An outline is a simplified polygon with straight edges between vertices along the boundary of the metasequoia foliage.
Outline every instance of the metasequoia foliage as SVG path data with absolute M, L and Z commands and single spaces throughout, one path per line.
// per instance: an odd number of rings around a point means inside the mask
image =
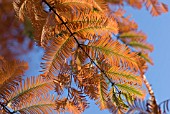
M 0 104 L 0 109 L 1 107 L 0 113 L 15 113 L 20 112 L 21 114 L 36 113 L 54 113 L 55 104 L 54 101 L 54 96 L 47 94 L 49 91 L 54 89 L 54 85 L 53 80 L 46 80 L 41 77 L 43 76 L 31 77 L 27 78 L 23 80 L 22 80 L 24 73 L 28 68 L 28 64 L 26 62 L 16 61 L 18 60 L 8 61 L 4 59 L 4 58 L 0 56 Z
M 157 0 L 107 0 L 108 2 L 115 5 L 119 5 L 120 7 L 125 5 L 125 3 L 126 3 L 131 6 L 138 9 L 141 9 L 143 5 L 145 6 L 148 11 L 151 11 L 149 12 L 153 15 L 151 16 L 157 16 L 163 14 L 161 13 L 165 13 L 168 12 L 168 8 L 166 4 L 162 3 Z
M 13 0 L 1 0 L 0 3 L 1 10 L 0 11 L 0 23 L 2 23 L 0 27 L 0 55 L 5 57 L 9 59 L 14 59 L 20 55 L 28 53 L 33 47 L 33 41 L 27 38 L 27 36 L 31 36 L 31 29 L 29 24 L 28 26 L 29 21 L 24 21 L 26 22 L 22 23 L 18 21 L 17 20 L 15 12 L 13 9 L 13 5 L 12 4 Z
M 142 101 L 142 100 L 137 99 L 132 102 L 129 102 L 129 109 L 127 113 L 136 113 L 151 114 L 168 114 L 169 110 L 169 103 L 170 99 L 164 101 L 158 104 L 155 103 L 151 100 L 150 99 L 146 101 Z
M 7 86 L 1 86 L 7 88 L 2 91 L 4 100 L 1 106 L 5 109 L 8 104 L 14 111 L 18 111 L 22 113 L 32 113 L 42 112 L 47 113 L 54 112 L 48 107 L 54 106 L 53 99 L 45 95 L 40 95 L 52 89 L 50 84 L 55 83 L 55 91 L 58 96 L 55 103 L 55 108 L 57 112 L 82 113 L 89 105 L 87 99 L 87 97 L 95 101 L 101 110 L 108 109 L 113 113 L 124 113 L 132 111 L 133 103 L 135 103 L 137 98 L 144 100 L 146 93 L 142 88 L 143 81 L 147 87 L 152 99 L 150 105 L 154 106 L 153 110 L 156 109 L 160 112 L 149 85 L 143 76 L 147 67 L 146 63 L 153 63 L 148 54 L 153 51 L 153 46 L 146 42 L 147 36 L 142 31 L 138 30 L 138 25 L 128 16 L 124 16 L 126 11 L 122 8 L 125 2 L 133 7 L 140 9 L 144 3 L 154 17 L 168 11 L 168 9 L 166 5 L 155 0 L 111 0 L 107 1 L 101 0 L 26 0 L 14 0 L 13 5 L 19 19 L 24 22 L 28 20 L 31 22 L 34 30 L 34 38 L 40 46 L 44 48 L 45 52 L 43 57 L 44 61 L 41 66 L 42 68 L 43 76 L 46 80 L 41 79 L 41 76 L 29 78 L 22 82 L 20 77 L 13 80 L 10 75 Z M 35 99 L 35 102 L 26 102 L 31 99 Z M 110 5 L 115 8 L 112 10 L 107 6 Z M 10 83 L 14 83 L 15 85 L 11 87 Z M 45 99 L 51 100 L 45 103 Z M 6 80 L 1 83 L 5 84 Z

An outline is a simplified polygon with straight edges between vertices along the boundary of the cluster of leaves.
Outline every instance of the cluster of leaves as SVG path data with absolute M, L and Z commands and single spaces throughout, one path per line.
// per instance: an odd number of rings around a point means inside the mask
M 71 88 L 69 90 L 70 96 L 74 94 L 73 101 L 73 102 L 71 102 L 67 103 L 67 98 L 59 99 L 59 97 L 55 97 L 48 92 L 54 89 L 54 83 L 52 82 L 59 83 L 59 81 L 61 86 L 64 82 L 69 84 L 68 80 L 55 80 L 49 79 L 51 80 L 44 79 L 40 76 L 35 77 L 35 76 L 23 79 L 24 77 L 24 73 L 28 68 L 28 64 L 25 62 L 16 60 L 8 61 L 4 59 L 4 58 L 0 56 L 0 79 L 1 77 L 0 84 L 0 113 L 4 114 L 8 113 L 13 114 L 21 113 L 22 114 L 26 114 L 47 113 L 54 114 L 58 112 L 63 112 L 80 113 L 79 109 L 75 109 L 75 105 L 79 105 L 80 108 L 84 108 L 87 107 L 85 98 L 81 98 L 84 97 L 81 92 L 76 90 L 77 89 Z M 168 105 L 170 100 L 167 100 L 163 102 L 158 105 L 156 103 L 154 104 L 150 99 L 146 102 L 139 100 L 135 99 L 134 101 L 128 101 L 128 109 L 127 113 L 137 113 L 137 112 L 146 114 L 151 113 L 165 113 L 169 111 L 169 107 Z M 96 99 L 98 99 L 97 102 L 95 102 L 100 104 L 100 108 L 106 107 L 107 106 L 112 113 L 116 113 L 119 111 L 114 109 L 117 108 L 113 105 L 111 101 L 109 101 L 106 105 L 105 102 L 99 100 L 105 99 L 102 95 L 102 89 L 100 90 L 102 99 L 99 99 L 95 95 L 95 93 L 89 93 L 91 97 L 91 98 Z M 92 86 L 87 84 L 84 93 L 87 93 L 89 89 L 91 89 L 95 84 L 91 77 Z M 67 76 L 65 70 L 66 69 L 62 69 L 60 75 L 58 76 Z M 104 80 L 102 81 L 101 81 L 99 86 L 107 86 Z M 60 91 L 64 88 L 56 87 L 56 92 L 62 92 Z M 115 96 L 113 87 L 110 94 L 108 95 Z M 112 99 L 112 101 L 115 100 L 114 102 L 121 103 L 116 99 Z M 78 100 L 82 102 L 80 103 L 84 103 L 82 107 L 79 102 L 76 101 Z M 55 99 L 57 104 L 57 107 L 54 101 Z M 73 104 L 74 101 L 77 104 Z M 60 94 L 61 96 L 61 93 L 57 93 Z
M 1 105 L 2 109 L 7 110 L 6 106 L 11 107 L 16 112 L 25 113 L 54 111 L 47 107 L 55 106 L 56 111 L 59 112 L 82 113 L 89 105 L 87 97 L 95 101 L 101 110 L 107 109 L 114 113 L 124 113 L 133 111 L 133 108 L 136 109 L 133 103 L 138 99 L 144 99 L 146 94 L 145 90 L 142 89 L 142 85 L 144 81 L 143 75 L 147 67 L 146 63 L 154 64 L 149 57 L 149 53 L 153 51 L 153 45 L 146 43 L 147 37 L 143 32 L 138 30 L 138 26 L 129 16 L 125 17 L 125 11 L 122 6 L 126 3 L 132 6 L 140 9 L 144 3 L 149 11 L 150 10 L 152 15 L 156 16 L 167 11 L 168 10 L 166 5 L 155 0 L 114 0 L 110 1 L 98 0 L 36 0 L 38 1 L 30 0 L 14 0 L 13 5 L 19 19 L 24 22 L 28 19 L 32 24 L 34 31 L 34 38 L 40 46 L 44 48 L 45 52 L 43 58 L 45 62 L 41 64 L 43 75 L 47 80 L 42 80 L 40 75 L 36 78 L 26 79 L 25 81 L 21 81 L 21 75 L 18 71 L 16 75 L 9 75 L 7 80 L 3 78 L 2 86 L 0 86 L 4 91 L 2 95 L 2 100 Z M 54 83 L 57 96 L 55 105 L 50 98 L 41 94 L 51 90 L 51 84 Z M 36 98 L 35 102 L 28 102 L 28 100 Z M 7 74 L 2 70 L 2 78 Z M 110 10 L 109 5 L 115 9 Z M 4 86 L 6 81 L 9 86 Z M 12 65 L 13 68 L 17 68 L 17 66 Z M 47 98 L 49 102 L 44 102 Z M 18 79 L 11 79 L 15 77 Z M 10 85 L 14 82 L 13 86 Z M 4 66 L 8 64 L 7 62 Z
M 54 85 L 53 80 L 46 80 L 42 78 L 42 76 L 33 77 L 25 78 L 23 81 L 24 75 L 23 77 L 24 73 L 28 68 L 28 64 L 25 62 L 16 60 L 8 61 L 4 59 L 4 58 L 0 56 L 0 104 L 0 113 L 2 114 L 11 113 L 16 113 L 18 112 L 22 114 L 35 113 L 50 113 L 54 112 L 55 105 L 54 100 L 54 96 L 53 96 L 47 93 L 50 93 L 48 92 L 54 89 Z
M 0 27 L 0 55 L 5 57 L 9 59 L 13 59 L 23 54 L 25 54 L 31 51 L 33 47 L 33 40 L 31 40 L 26 36 L 30 36 L 31 34 L 31 26 L 27 26 L 29 24 L 29 21 L 25 21 L 24 23 L 19 22 L 17 18 L 16 19 L 16 14 L 14 10 L 13 11 L 13 6 L 12 4 L 13 0 L 1 0 L 0 3 L 1 10 L 0 11 L 0 23 L 2 23 Z M 25 26 L 23 25 L 27 25 Z
M 157 16 L 162 14 L 163 13 L 167 12 L 168 10 L 168 8 L 166 4 L 162 3 L 157 0 L 106 0 L 109 2 L 115 5 L 118 5 L 123 6 L 125 3 L 135 8 L 140 9 L 141 9 L 144 4 L 146 8 L 152 15 L 153 16 Z

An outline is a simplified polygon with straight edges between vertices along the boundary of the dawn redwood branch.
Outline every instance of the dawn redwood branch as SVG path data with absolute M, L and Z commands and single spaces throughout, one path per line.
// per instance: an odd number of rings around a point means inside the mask
M 102 72 L 112 85 L 113 86 L 114 86 L 119 93 L 121 93 L 117 87 L 113 81 L 112 83 L 112 81 L 107 75 L 104 70 L 99 67 L 99 66 L 90 56 L 84 49 L 81 45 L 77 39 L 74 35 L 74 34 L 67 25 L 65 21 L 64 23 L 64 21 L 60 15 L 53 9 L 55 8 L 51 6 L 46 0 L 42 0 L 42 2 L 43 2 L 49 7 L 52 12 L 53 10 L 53 12 L 60 20 L 65 27 L 66 27 L 70 34 L 70 36 L 72 36 L 76 42 L 78 46 L 86 55 L 97 68 Z

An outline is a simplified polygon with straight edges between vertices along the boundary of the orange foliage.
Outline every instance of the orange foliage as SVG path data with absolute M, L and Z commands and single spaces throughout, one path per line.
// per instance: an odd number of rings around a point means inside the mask
M 6 75 L 4 70 L 0 70 L 0 77 L 2 73 L 2 79 L 0 82 L 4 87 L 0 85 L 0 89 L 5 102 L 1 103 L 3 110 L 8 107 L 12 108 L 14 111 L 18 111 L 22 113 L 31 112 L 35 113 L 38 112 L 51 113 L 57 111 L 58 113 L 63 112 L 68 112 L 76 114 L 82 113 L 89 105 L 87 97 L 95 101 L 101 110 L 107 109 L 114 113 L 126 113 L 131 106 L 133 106 L 128 104 L 136 99 L 145 99 L 146 92 L 142 87 L 143 82 L 147 85 L 149 85 L 143 76 L 147 68 L 147 63 L 153 64 L 152 59 L 148 56 L 153 50 L 153 46 L 147 42 L 147 36 L 142 31 L 138 29 L 138 25 L 135 21 L 130 19 L 130 16 L 125 16 L 126 11 L 121 7 L 127 4 L 140 10 L 144 4 L 153 16 L 157 16 L 168 11 L 167 5 L 161 3 L 156 0 L 35 0 L 14 0 L 13 5 L 18 17 L 23 23 L 30 22 L 31 26 L 34 31 L 34 39 L 45 51 L 42 59 L 45 61 L 41 64 L 43 74 L 37 77 L 26 78 L 25 81 L 21 81 L 21 75 L 25 69 L 26 63 L 19 62 L 12 62 L 14 68 L 20 65 L 18 72 L 13 74 L 12 68 Z M 5 7 L 4 11 L 13 14 L 5 17 L 10 19 L 9 23 L 2 18 L 1 21 L 5 23 L 5 27 L 10 26 L 11 33 L 6 36 L 9 37 L 5 39 L 7 29 L 2 29 L 0 34 L 4 43 L 0 43 L 0 48 L 5 46 L 9 43 L 6 39 L 11 40 L 11 38 L 16 37 L 19 43 L 23 44 L 23 39 L 21 42 L 21 33 L 23 29 L 19 27 L 24 25 L 17 21 L 13 22 L 14 14 L 13 10 L 10 10 L 11 7 Z M 55 86 L 55 92 L 57 96 L 55 104 L 54 103 L 54 98 L 44 94 L 53 89 L 53 82 Z M 1 65 L 2 69 L 9 69 L 9 63 L 4 63 L 5 60 L 0 55 Z M 108 5 L 111 5 L 116 8 L 111 10 Z M 12 30 L 16 30 L 17 34 L 14 36 Z M 4 6 L 9 3 L 3 1 Z M 12 52 L 6 47 L 4 48 L 9 50 L 4 52 Z M 13 87 L 10 85 L 12 82 L 15 86 Z M 36 101 L 27 102 L 31 99 Z M 8 56 L 5 53 L 1 55 Z M 2 17 L 5 15 L 1 12 Z M 32 46 L 32 42 L 28 44 Z M 55 107 L 56 110 L 51 110 Z M 46 103 L 45 99 L 48 99 Z
M 19 56 L 20 55 L 28 53 L 33 47 L 33 41 L 29 40 L 31 39 L 26 38 L 26 35 L 24 35 L 24 28 L 24 23 L 19 22 L 16 17 L 15 11 L 13 9 L 12 0 L 1 0 L 0 3 L 1 10 L 0 11 L 0 24 L 1 22 L 0 29 L 0 55 L 1 55 L 9 59 L 14 59 L 14 58 Z M 27 31 L 25 31 L 25 32 L 29 32 Z

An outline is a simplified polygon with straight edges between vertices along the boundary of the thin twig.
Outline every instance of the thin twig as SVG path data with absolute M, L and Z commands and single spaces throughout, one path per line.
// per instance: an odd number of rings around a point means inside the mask
M 0 104 L 7 113 L 14 114 L 16 112 L 13 111 L 12 113 L 4 104 L 0 103 Z

